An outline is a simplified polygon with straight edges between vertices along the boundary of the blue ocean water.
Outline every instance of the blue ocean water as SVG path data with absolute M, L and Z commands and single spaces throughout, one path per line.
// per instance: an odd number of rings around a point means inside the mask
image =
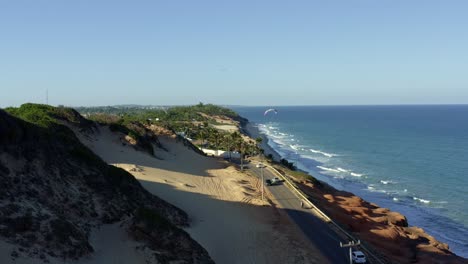
M 301 169 L 309 172 L 317 178 L 326 182 L 339 189 L 350 191 L 369 201 L 403 214 L 408 218 L 409 224 L 421 227 L 439 240 L 448 244 L 453 252 L 464 257 L 468 257 L 468 181 L 468 105 L 434 105 L 430 106 L 323 106 L 275 107 L 279 113 L 271 112 L 264 116 L 265 107 L 233 107 L 231 108 L 256 125 L 270 139 L 268 144 L 283 157 L 295 163 Z

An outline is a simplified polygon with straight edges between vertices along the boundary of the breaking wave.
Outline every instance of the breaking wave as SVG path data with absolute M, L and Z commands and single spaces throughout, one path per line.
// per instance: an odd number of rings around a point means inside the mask
M 418 201 L 422 203 L 428 204 L 432 201 L 429 200 L 426 200 L 421 198 L 415 197 L 413 197 L 413 201 L 414 200 Z
M 340 171 L 336 169 L 324 167 L 325 166 L 317 166 L 317 168 L 319 168 L 325 171 L 328 171 L 335 172 L 339 173 Z
M 337 156 L 336 154 L 333 154 L 325 152 L 318 150 L 313 149 L 309 149 L 310 152 L 323 155 L 324 156 L 331 158 Z

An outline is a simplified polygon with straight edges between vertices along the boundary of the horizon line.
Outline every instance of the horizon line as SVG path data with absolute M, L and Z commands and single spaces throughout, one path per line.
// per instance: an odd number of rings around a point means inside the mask
M 245 105 L 237 104 L 219 104 L 209 102 L 211 103 L 202 103 L 205 105 L 209 104 L 226 107 L 327 107 L 358 106 L 468 106 L 468 103 L 405 103 L 401 104 L 397 103 L 383 104 L 304 104 L 296 105 L 280 104 L 282 105 L 274 104 Z M 148 104 L 136 104 L 131 103 L 127 104 L 100 105 L 82 106 L 84 105 L 74 105 L 76 106 L 58 104 L 54 105 L 50 104 L 45 104 L 48 105 L 57 107 L 62 106 L 72 108 L 81 108 L 104 107 L 166 107 L 189 106 L 194 106 L 199 104 Z M 26 102 L 17 106 L 8 106 L 0 107 L 2 109 L 9 107 L 18 107 L 24 104 L 30 103 L 37 104 L 43 104 L 41 103 Z

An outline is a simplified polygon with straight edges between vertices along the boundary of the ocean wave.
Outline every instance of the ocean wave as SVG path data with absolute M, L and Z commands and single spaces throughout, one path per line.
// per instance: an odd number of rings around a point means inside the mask
M 337 170 L 341 172 L 350 172 L 348 170 L 338 167 Z
M 288 145 L 291 146 L 289 147 L 296 151 L 302 151 L 306 150 L 304 148 L 305 146 L 297 144 L 292 144 Z
M 335 172 L 339 173 L 340 171 L 336 169 L 324 167 L 325 166 L 317 166 L 317 168 L 319 168 L 325 171 L 328 171 Z
M 327 157 L 331 158 L 338 155 L 334 154 L 328 153 L 322 151 L 313 149 L 308 149 L 313 153 L 315 153 L 323 155 Z
M 389 180 L 380 180 L 380 184 L 381 183 L 385 185 L 391 184 L 395 184 L 396 182 Z
M 335 173 L 346 174 L 350 175 L 354 177 L 361 177 L 365 174 L 356 173 L 349 170 L 339 167 L 335 168 L 331 168 L 323 166 L 315 166 L 318 168 L 324 171 L 334 172 Z M 341 175 L 340 178 L 343 178 Z
M 413 197 L 413 201 L 414 200 L 418 201 L 422 203 L 428 204 L 432 201 L 429 200 L 426 200 L 421 198 L 415 197 Z
M 437 204 L 448 204 L 448 201 L 441 201 L 437 202 L 432 202 L 430 203 Z
M 367 186 L 367 190 L 371 192 L 378 193 L 387 193 L 387 191 L 386 190 L 378 189 L 377 189 L 373 186 Z

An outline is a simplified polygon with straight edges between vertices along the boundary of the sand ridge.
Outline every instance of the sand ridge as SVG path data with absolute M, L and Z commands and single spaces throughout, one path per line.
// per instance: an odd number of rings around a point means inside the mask
M 159 139 L 164 148 L 155 150 L 156 158 L 134 149 L 121 141 L 121 135 L 109 131 L 108 127 L 101 127 L 94 136 L 80 136 L 81 141 L 107 162 L 124 169 L 133 174 L 147 190 L 187 212 L 191 220 L 191 226 L 185 230 L 207 250 L 215 262 L 220 263 L 325 263 L 319 252 L 305 238 L 295 225 L 291 223 L 288 217 L 260 199 L 259 180 L 238 171 L 235 167 L 224 161 L 199 155 L 171 137 L 160 137 Z

